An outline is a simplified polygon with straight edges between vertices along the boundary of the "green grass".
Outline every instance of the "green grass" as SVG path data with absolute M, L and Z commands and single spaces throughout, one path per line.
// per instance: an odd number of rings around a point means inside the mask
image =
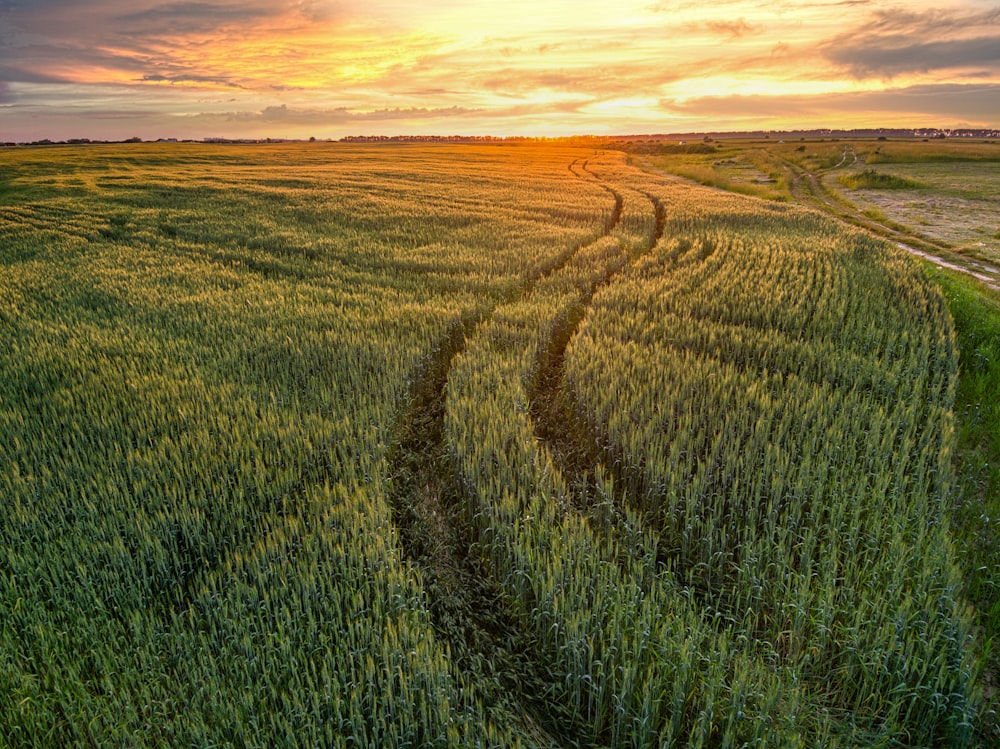
M 840 183 L 851 189 L 918 189 L 926 187 L 925 184 L 913 179 L 872 170 L 866 170 L 862 172 L 839 176 Z
M 956 471 L 959 481 L 953 526 L 962 556 L 961 564 L 966 573 L 969 599 L 975 604 L 985 643 L 993 642 L 993 652 L 988 655 L 989 670 L 995 685 L 1000 663 L 1000 547 L 996 540 L 1000 534 L 1000 386 L 1000 299 L 973 280 L 940 270 L 933 270 L 933 275 L 944 291 L 956 324 L 960 353 L 960 373 L 955 402 L 957 429 Z
M 741 156 L 737 159 L 729 158 L 709 157 L 702 155 L 660 155 L 652 157 L 653 163 L 665 170 L 707 186 L 769 200 L 786 201 L 789 197 L 787 178 L 777 166 L 769 161 L 765 153 L 756 152 Z
M 949 487 L 950 395 L 958 361 L 950 321 L 941 293 L 901 254 L 811 213 L 680 184 L 635 183 L 627 171 L 612 183 L 624 194 L 629 185 L 668 208 L 662 235 L 599 288 L 565 353 L 563 390 L 601 461 L 594 472 L 600 511 L 589 507 L 530 424 L 531 385 L 540 364 L 531 351 L 551 351 L 552 321 L 581 301 L 554 276 L 519 304 L 503 307 L 456 361 L 447 399 L 446 432 L 474 501 L 484 547 L 512 595 L 534 619 L 539 647 L 563 686 L 558 693 L 594 725 L 594 740 L 608 746 L 682 746 L 801 745 L 964 745 L 977 700 L 967 620 L 946 528 L 939 521 Z M 634 683 L 671 702 L 635 702 Z
M 911 141 L 901 141 L 885 143 L 878 143 L 873 149 L 871 141 L 867 144 L 865 157 L 866 163 L 898 163 L 976 161 L 1000 161 L 1000 140 L 994 139 L 987 141 L 971 141 L 959 139 L 949 140 Z

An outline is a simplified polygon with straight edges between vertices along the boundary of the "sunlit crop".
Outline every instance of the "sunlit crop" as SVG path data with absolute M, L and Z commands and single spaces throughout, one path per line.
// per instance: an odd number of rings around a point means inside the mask
M 0 157 L 0 744 L 171 746 L 959 746 L 971 744 L 980 695 L 944 508 L 950 489 L 957 345 L 943 297 L 911 262 L 888 246 L 807 211 L 732 196 L 637 172 L 620 153 L 550 146 L 304 145 L 253 147 L 190 145 L 7 150 Z

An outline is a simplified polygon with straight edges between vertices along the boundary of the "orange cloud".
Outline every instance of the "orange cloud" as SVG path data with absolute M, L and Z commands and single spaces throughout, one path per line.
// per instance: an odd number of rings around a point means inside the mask
M 285 127 L 292 136 L 329 122 L 328 131 L 308 134 L 337 136 L 347 125 L 419 130 L 461 122 L 471 132 L 520 133 L 661 131 L 673 127 L 719 129 L 720 108 L 731 107 L 725 123 L 740 123 L 740 108 L 766 101 L 842 101 L 842 118 L 861 117 L 851 104 L 846 94 L 947 86 L 1000 84 L 998 10 L 979 0 L 874 3 L 863 0 L 723 0 L 713 3 L 620 0 L 611 11 L 604 1 L 507 0 L 503 3 L 447 0 L 216 0 L 32 0 L 32 4 L 0 5 L 0 89 L 10 127 L 38 127 L 39 123 L 83 122 L 109 111 L 143 111 L 137 125 L 158 121 L 168 136 L 170 126 Z M 830 117 L 828 126 L 839 126 L 838 109 L 808 105 L 788 110 L 789 127 L 814 116 Z M 955 119 L 982 122 L 1000 118 L 958 96 Z M 906 109 L 907 116 L 940 116 L 925 97 L 915 98 L 922 110 Z M 872 117 L 887 117 L 884 109 L 872 108 Z M 393 117 L 355 116 L 390 111 Z M 134 106 L 118 109 L 117 101 L 128 100 Z

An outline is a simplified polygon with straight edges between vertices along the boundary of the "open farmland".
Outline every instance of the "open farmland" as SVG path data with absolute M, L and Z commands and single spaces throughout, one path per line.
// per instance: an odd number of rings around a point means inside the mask
M 873 155 L 869 170 L 911 181 L 915 185 L 901 189 L 858 189 L 843 191 L 846 197 L 864 210 L 884 216 L 889 220 L 915 228 L 918 233 L 946 244 L 961 254 L 997 265 L 1000 261 L 1000 146 L 996 146 L 994 161 L 946 162 L 915 162 L 885 163 L 879 160 L 881 155 Z M 827 182 L 836 188 L 843 187 Z
M 945 297 L 912 260 L 890 245 L 804 208 L 735 196 L 640 172 L 616 152 L 549 146 L 150 146 L 0 150 L 0 742 L 15 746 L 970 746 L 981 736 L 982 693 L 977 643 L 949 528 L 959 349 Z
M 674 143 L 623 143 L 640 165 L 650 166 L 712 186 L 774 200 L 799 202 L 827 211 L 895 239 L 970 267 L 991 267 L 994 276 L 1000 261 L 1000 142 L 970 140 L 804 139 L 787 141 L 736 139 L 681 145 Z

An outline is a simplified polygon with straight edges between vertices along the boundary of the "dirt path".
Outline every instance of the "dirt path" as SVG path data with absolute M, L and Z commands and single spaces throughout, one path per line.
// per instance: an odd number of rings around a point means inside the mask
M 841 161 L 832 167 L 833 170 L 843 167 L 849 156 L 853 157 L 851 166 L 857 165 L 858 158 L 856 150 L 851 146 L 846 146 L 843 151 Z

